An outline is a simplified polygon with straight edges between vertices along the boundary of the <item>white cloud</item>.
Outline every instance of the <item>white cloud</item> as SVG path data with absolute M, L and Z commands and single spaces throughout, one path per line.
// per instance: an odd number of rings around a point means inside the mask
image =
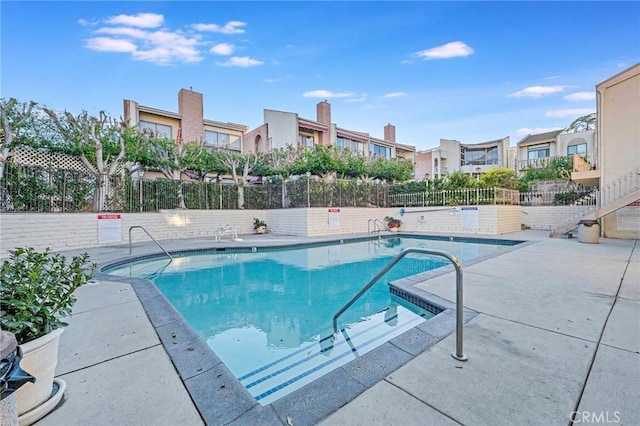
M 246 23 L 239 21 L 230 21 L 222 26 L 211 24 L 200 24 L 188 25 L 189 31 L 175 30 L 164 27 L 160 28 L 164 21 L 163 15 L 151 13 L 140 13 L 136 15 L 118 15 L 101 20 L 102 26 L 92 29 L 92 37 L 86 40 L 85 47 L 92 50 L 113 52 L 130 53 L 132 59 L 163 65 L 175 63 L 194 63 L 202 61 L 206 52 L 204 46 L 213 46 L 208 48 L 211 53 L 219 55 L 231 55 L 237 48 L 231 43 L 210 43 L 202 38 L 206 34 L 193 32 L 190 28 L 195 28 L 205 31 L 232 34 L 243 33 Z M 250 67 L 265 63 L 249 57 L 233 57 L 229 61 L 219 64 L 225 66 Z M 79 24 L 85 26 L 93 24 L 85 19 L 79 19 Z
M 126 40 L 120 39 L 116 39 L 105 37 L 97 37 L 86 40 L 86 47 L 90 49 L 99 51 L 120 52 L 136 52 L 136 45 Z
M 103 26 L 94 30 L 93 34 L 105 34 L 111 37 L 95 37 L 87 40 L 86 47 L 93 50 L 116 52 L 129 52 L 134 60 L 139 60 L 164 65 L 178 62 L 185 63 L 193 63 L 201 61 L 203 57 L 199 49 L 200 35 L 188 36 L 180 31 L 171 31 L 163 29 L 153 29 L 163 23 L 163 15 L 148 13 L 141 13 L 137 15 L 120 15 L 106 19 L 105 22 L 116 26 Z
M 580 117 L 595 112 L 595 108 L 584 108 L 582 109 L 567 109 L 548 111 L 545 115 L 546 117 L 553 118 Z
M 475 52 L 473 49 L 463 42 L 459 41 L 454 42 L 451 42 L 444 45 L 416 52 L 414 55 L 425 60 L 436 59 L 444 59 L 456 57 L 465 57 Z
M 410 60 L 403 60 L 400 62 L 402 65 L 411 64 L 414 62 Z
M 232 57 L 227 61 L 222 63 L 218 63 L 219 66 L 232 67 L 247 67 L 258 66 L 264 64 L 264 62 L 259 60 L 254 59 L 249 57 Z
M 362 97 L 355 98 L 351 98 L 344 101 L 345 102 L 352 103 L 363 102 L 368 98 L 365 96 L 360 96 Z
M 588 101 L 595 100 L 596 96 L 595 92 L 578 92 L 566 96 L 563 98 L 569 101 Z
M 104 27 L 95 31 L 95 33 L 104 34 L 144 39 L 148 37 L 151 33 L 145 30 L 135 28 L 123 27 Z
M 393 92 L 383 95 L 383 98 L 390 98 L 403 97 L 408 96 L 408 94 L 404 92 Z
M 564 86 L 531 86 L 516 92 L 509 95 L 509 97 L 527 97 L 538 98 L 544 96 L 564 91 Z
M 314 90 L 310 91 L 304 92 L 302 96 L 306 98 L 322 98 L 326 99 L 331 98 L 342 98 L 351 97 L 355 94 L 351 92 L 335 92 L 324 90 Z
M 229 55 L 233 52 L 235 48 L 233 45 L 226 43 L 221 43 L 214 45 L 210 50 L 210 52 L 215 54 L 222 55 Z
M 116 52 L 130 52 L 134 60 L 140 60 L 157 64 L 164 65 L 176 62 L 193 63 L 201 61 L 203 57 L 197 48 L 198 42 L 197 38 L 189 38 L 177 32 L 159 31 L 150 32 L 133 28 L 101 28 L 95 32 L 104 33 L 120 37 L 97 37 L 87 40 L 86 47 L 93 50 Z
M 105 22 L 109 24 L 131 26 L 131 27 L 150 28 L 154 28 L 162 25 L 164 18 L 162 14 L 146 13 L 140 13 L 136 15 L 119 15 L 106 19 Z
M 240 34 L 245 32 L 245 30 L 239 27 L 247 26 L 245 22 L 237 21 L 228 21 L 225 25 L 221 26 L 216 24 L 206 24 L 202 23 L 194 24 L 192 27 L 198 31 L 207 32 L 214 32 L 226 34 Z

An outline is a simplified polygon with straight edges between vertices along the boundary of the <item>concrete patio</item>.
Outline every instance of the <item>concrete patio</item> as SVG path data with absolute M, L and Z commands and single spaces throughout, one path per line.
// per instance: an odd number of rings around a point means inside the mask
M 464 305 L 480 313 L 464 327 L 466 363 L 454 360 L 450 355 L 455 347 L 455 335 L 450 335 L 394 372 L 321 421 L 322 425 L 427 425 L 454 424 L 477 425 L 560 425 L 586 423 L 640 424 L 640 248 L 637 241 L 601 239 L 599 244 L 583 244 L 574 239 L 548 239 L 545 231 L 527 231 L 502 237 L 533 240 L 537 242 L 464 268 Z M 205 424 L 130 283 L 100 281 L 80 288 L 73 316 L 61 339 L 60 358 L 56 376 L 67 382 L 67 395 L 59 407 L 36 424 L 41 425 L 193 425 Z M 232 424 L 311 424 L 300 409 L 283 418 L 265 406 L 262 417 L 239 417 Z M 455 299 L 453 272 L 418 283 L 417 287 L 451 300 Z M 87 249 L 96 263 L 127 256 L 126 245 Z M 246 244 L 280 244 L 304 240 L 296 237 L 267 236 L 242 236 Z M 191 239 L 161 242 L 170 250 L 212 246 L 212 240 Z M 135 254 L 158 251 L 149 243 L 135 244 Z M 211 400 L 212 407 L 223 400 Z

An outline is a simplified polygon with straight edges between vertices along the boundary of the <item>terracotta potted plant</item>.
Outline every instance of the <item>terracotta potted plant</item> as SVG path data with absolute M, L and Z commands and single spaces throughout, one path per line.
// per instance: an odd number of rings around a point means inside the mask
M 59 340 L 66 324 L 61 318 L 70 314 L 76 299 L 73 294 L 76 289 L 87 282 L 93 275 L 96 265 L 89 262 L 89 255 L 85 253 L 74 257 L 69 261 L 61 254 L 51 252 L 48 248 L 44 251 L 37 251 L 31 247 L 9 250 L 10 255 L 0 267 L 0 328 L 14 334 L 23 354 L 21 365 L 22 369 L 36 378 L 35 383 L 27 383 L 17 390 L 17 403 L 20 426 L 32 424 L 53 409 L 61 399 L 64 392 L 64 381 L 58 381 L 56 396 L 52 396 L 55 369 L 57 364 Z
M 253 226 L 255 231 L 259 234 L 263 234 L 266 233 L 267 226 L 266 222 L 263 221 L 257 218 L 254 218 Z
M 390 232 L 398 232 L 399 229 L 402 223 L 402 221 L 393 217 L 389 216 L 386 216 L 384 220 Z

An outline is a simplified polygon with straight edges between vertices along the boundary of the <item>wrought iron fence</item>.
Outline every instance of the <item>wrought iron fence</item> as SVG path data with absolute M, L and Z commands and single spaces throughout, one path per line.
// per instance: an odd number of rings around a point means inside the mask
M 527 206 L 557 206 L 580 205 L 588 205 L 595 204 L 596 194 L 596 187 L 591 187 L 576 186 L 572 187 L 568 187 L 562 190 L 550 191 L 542 191 L 520 192 L 520 204 Z
M 238 209 L 238 188 L 233 184 L 201 182 L 189 182 L 161 179 L 152 180 L 136 179 L 121 175 L 99 179 L 90 173 L 35 166 L 18 165 L 9 162 L 5 167 L 4 176 L 0 181 L 0 212 L 80 212 L 84 211 L 149 212 L 164 209 Z M 389 185 L 383 183 L 373 184 L 359 182 L 355 180 L 338 180 L 326 182 L 312 178 L 303 178 L 293 181 L 248 185 L 244 187 L 244 208 L 249 209 L 268 209 L 314 207 L 384 207 L 389 205 Z
M 425 192 L 406 194 L 394 194 L 390 196 L 390 206 L 400 206 L 404 207 L 421 206 L 473 205 L 490 204 L 511 204 L 515 205 L 519 204 L 519 191 L 501 188 L 468 188 L 470 189 L 449 190 Z

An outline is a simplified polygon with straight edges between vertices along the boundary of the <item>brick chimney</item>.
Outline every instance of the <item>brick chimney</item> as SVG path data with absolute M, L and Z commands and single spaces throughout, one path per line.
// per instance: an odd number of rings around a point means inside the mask
M 394 142 L 395 144 L 396 141 L 395 126 L 391 124 L 387 124 L 384 128 L 384 139 L 385 141 Z
M 178 96 L 178 111 L 182 118 L 182 142 L 188 142 L 198 141 L 204 138 L 203 117 L 203 95 L 190 89 L 180 89 Z
M 318 103 L 317 106 L 317 121 L 328 126 L 332 125 L 331 124 L 331 105 L 325 100 Z

